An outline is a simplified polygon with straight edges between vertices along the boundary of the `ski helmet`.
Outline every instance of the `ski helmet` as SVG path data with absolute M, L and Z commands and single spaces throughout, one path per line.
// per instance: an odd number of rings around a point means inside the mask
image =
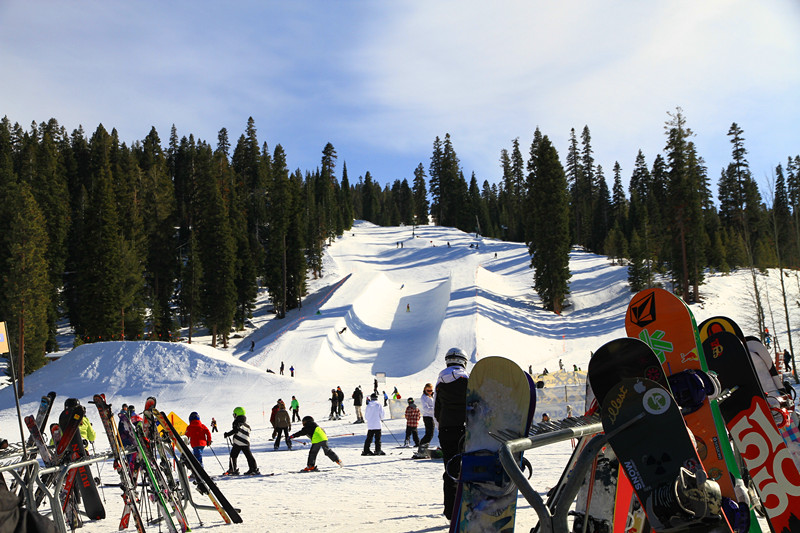
M 151 396 L 147 398 L 145 402 L 145 406 L 144 410 L 147 411 L 151 410 L 156 407 L 156 398 Z
M 200 419 L 199 414 L 196 412 L 192 412 L 189 416 L 189 420 L 192 421 L 197 420 L 199 421 Z
M 463 350 L 455 347 L 448 350 L 445 356 L 445 361 L 447 366 L 458 365 L 466 368 L 467 361 L 467 357 Z
M 302 420 L 302 424 L 305 425 L 309 424 L 314 423 L 314 421 L 313 417 L 309 416 L 305 416 Z
M 64 405 L 64 409 L 67 410 L 72 409 L 80 405 L 79 399 L 75 398 L 69 398 L 65 400 Z
M 234 417 L 243 416 L 245 416 L 245 412 L 244 408 L 240 407 L 236 407 L 233 411 L 233 413 Z
M 412 398 L 408 398 L 408 404 L 414 404 L 414 399 Z

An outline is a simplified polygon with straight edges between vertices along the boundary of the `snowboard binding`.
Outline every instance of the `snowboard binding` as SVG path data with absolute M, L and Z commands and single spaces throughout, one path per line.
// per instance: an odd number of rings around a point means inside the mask
M 651 501 L 647 502 L 646 510 L 654 529 L 664 532 L 674 532 L 686 530 L 699 525 L 713 525 L 722 521 L 722 498 L 719 485 L 714 481 L 707 478 L 706 473 L 701 470 L 695 474 L 682 466 L 676 481 L 658 487 L 653 493 Z

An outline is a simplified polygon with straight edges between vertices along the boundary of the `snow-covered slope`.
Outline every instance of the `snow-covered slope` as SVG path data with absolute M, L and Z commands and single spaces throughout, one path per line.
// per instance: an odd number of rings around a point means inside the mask
M 395 386 L 404 397 L 418 397 L 425 382 L 434 382 L 443 365 L 443 353 L 454 345 L 466 350 L 473 362 L 488 355 L 502 355 L 537 373 L 546 368 L 555 373 L 560 359 L 568 371 L 575 365 L 585 369 L 592 351 L 607 341 L 624 335 L 624 313 L 630 297 L 625 266 L 614 265 L 605 257 L 574 250 L 569 258 L 572 275 L 568 308 L 559 316 L 543 310 L 532 288 L 532 274 L 525 245 L 480 238 L 449 228 L 431 226 L 384 228 L 361 222 L 326 250 L 324 278 L 309 281 L 311 291 L 300 309 L 291 311 L 284 320 L 276 320 L 268 311 L 264 292 L 247 332 L 240 332 L 227 350 L 211 348 L 209 336 L 193 336 L 193 343 L 124 342 L 83 345 L 26 378 L 22 413 L 34 412 L 40 396 L 54 389 L 62 400 L 73 395 L 86 404 L 93 394 L 103 391 L 114 406 L 126 401 L 140 407 L 147 396 L 157 396 L 161 408 L 187 418 L 190 411 L 197 410 L 207 425 L 214 416 L 223 431 L 229 426 L 233 406 L 244 406 L 253 429 L 253 449 L 262 470 L 281 474 L 269 478 L 225 480 L 223 489 L 241 509 L 246 522 L 225 531 L 282 531 L 311 524 L 328 524 L 333 531 L 444 531 L 446 522 L 440 515 L 441 463 L 405 461 L 410 451 L 393 449 L 403 437 L 404 420 L 387 420 L 383 446 L 392 454 L 377 459 L 359 456 L 366 428 L 354 424 L 349 400 L 346 420 L 326 421 L 331 389 L 341 385 L 348 399 L 356 385 L 370 393 L 376 371 L 387 375 L 379 389 L 391 392 Z M 268 414 L 278 397 L 287 402 L 294 394 L 301 402 L 301 415 L 311 414 L 323 425 L 347 467 L 315 477 L 282 475 L 305 466 L 305 448 L 298 444 L 292 452 L 272 452 Z M 704 304 L 692 306 L 698 321 L 717 314 L 729 315 L 752 335 L 749 272 L 727 276 L 711 275 L 703 289 Z M 538 451 L 534 458 L 534 486 L 542 491 L 555 481 L 570 451 L 567 443 Z M 769 329 L 786 345 L 777 273 L 759 277 L 770 297 Z M 0 436 L 19 440 L 12 390 L 0 389 Z M 227 450 L 217 433 L 214 449 L 220 462 L 206 451 L 206 467 L 215 475 L 227 468 Z M 107 489 L 110 520 L 87 526 L 86 531 L 111 531 L 119 502 L 115 491 Z M 535 523 L 534 513 L 522 502 L 517 526 L 521 532 Z M 791 303 L 800 299 L 795 272 L 786 277 Z M 562 416 L 567 405 L 563 403 L 547 407 L 551 416 Z M 203 522 L 215 524 L 219 517 L 202 511 Z M 101 475 L 110 482 L 115 475 L 107 464 Z M 800 319 L 797 305 L 791 304 L 794 323 Z M 89 418 L 98 425 L 93 407 L 89 406 Z M 97 447 L 104 450 L 105 437 L 99 436 Z M 291 365 L 296 369 L 295 378 L 288 376 Z M 331 466 L 323 456 L 319 466 Z M 285 375 L 277 373 L 283 362 Z

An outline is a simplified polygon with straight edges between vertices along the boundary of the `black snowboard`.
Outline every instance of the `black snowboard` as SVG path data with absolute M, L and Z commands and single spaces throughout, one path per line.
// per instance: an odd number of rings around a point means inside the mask
M 667 381 L 661 364 L 653 350 L 644 342 L 636 338 L 624 337 L 610 341 L 596 350 L 589 361 L 588 370 L 588 376 L 589 382 L 598 404 L 602 405 L 607 393 L 620 379 L 641 377 L 649 379 L 658 383 L 663 387 L 669 389 Z
M 708 479 L 677 404 L 667 389 L 655 382 L 644 378 L 624 378 L 609 387 L 601 409 L 601 419 L 610 443 L 647 514 L 651 527 L 657 531 L 688 531 L 700 527 L 707 531 L 717 527 L 722 531 L 731 531 L 721 511 L 721 497 L 718 484 Z

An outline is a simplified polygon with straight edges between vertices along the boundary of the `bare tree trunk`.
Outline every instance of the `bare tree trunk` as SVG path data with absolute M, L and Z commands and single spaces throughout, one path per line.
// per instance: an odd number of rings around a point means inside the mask
M 24 359 L 25 347 L 24 338 L 25 340 L 24 331 L 25 322 L 24 317 L 24 307 L 19 319 L 19 337 L 18 360 L 18 365 L 17 369 L 18 377 L 18 396 L 21 398 L 24 394 Z

